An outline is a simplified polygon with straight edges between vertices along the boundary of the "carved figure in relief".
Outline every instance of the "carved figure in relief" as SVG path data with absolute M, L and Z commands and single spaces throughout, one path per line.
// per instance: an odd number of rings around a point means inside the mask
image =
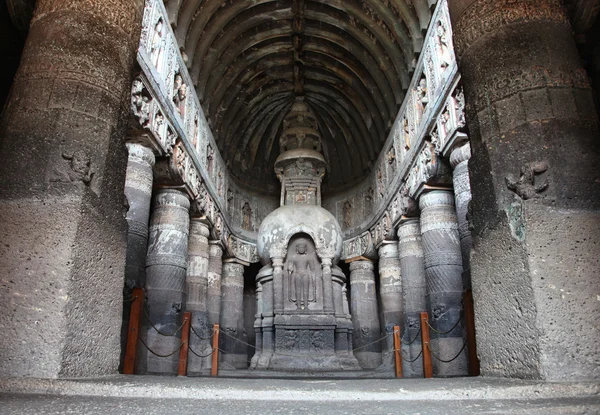
M 395 148 L 396 147 L 392 146 L 391 147 L 387 153 L 386 158 L 389 165 L 391 166 L 393 172 L 394 170 L 395 172 L 396 164 L 396 153 Z
M 450 128 L 448 124 L 450 120 L 450 112 L 448 106 L 445 106 L 443 112 L 440 114 L 439 119 L 441 132 L 444 137 L 447 135 Z
M 192 143 L 195 149 L 197 150 L 198 148 L 198 143 L 199 127 L 199 123 L 197 115 L 194 119 L 194 130 L 193 134 Z
M 456 91 L 455 97 L 456 117 L 458 127 L 463 127 L 466 125 L 465 108 L 465 100 L 463 88 L 459 87 Z
M 377 183 L 378 191 L 380 198 L 383 198 L 385 190 L 384 189 L 384 183 L 383 174 L 381 168 L 377 170 Z
M 212 175 L 214 160 L 214 151 L 211 145 L 209 143 L 207 146 L 207 151 L 206 162 L 207 168 L 209 175 Z
M 297 331 L 291 330 L 286 330 L 284 336 L 284 342 L 283 346 L 285 350 L 291 351 L 295 349 L 298 339 L 298 335 Z
M 352 211 L 352 206 L 348 200 L 344 202 L 343 209 L 343 225 L 344 229 L 347 229 L 351 227 Z
M 510 174 L 505 177 L 507 187 L 523 199 L 527 200 L 532 198 L 543 191 L 550 185 L 547 179 L 545 179 L 540 183 L 536 184 L 536 175 L 542 174 L 548 170 L 549 166 L 546 161 L 535 161 L 524 164 L 521 170 L 521 175 L 519 179 Z
M 56 168 L 55 168 L 48 181 L 53 182 L 70 183 L 81 182 L 89 186 L 95 173 L 95 168 L 90 157 L 83 150 L 77 150 L 73 152 L 66 152 L 62 154 L 62 158 L 67 161 L 66 165 Z
M 427 105 L 429 101 L 428 94 L 427 80 L 426 77 L 422 77 L 419 82 L 415 89 L 416 93 L 417 100 L 421 107 L 423 108 Z
M 142 81 L 138 79 L 135 79 L 132 85 L 132 111 L 135 116 L 142 127 L 146 127 L 149 123 L 150 115 L 150 104 L 151 98 L 144 94 L 144 85 Z
M 296 303 L 297 308 L 303 310 L 308 307 L 309 302 L 315 302 L 314 289 L 314 271 L 311 267 L 312 259 L 307 250 L 308 245 L 304 242 L 299 242 L 296 246 L 296 252 L 292 254 L 289 260 L 288 269 L 290 296 L 290 300 Z
M 406 151 L 410 149 L 410 135 L 409 122 L 407 118 L 404 118 L 403 125 L 404 147 Z
M 242 228 L 248 230 L 252 230 L 253 226 L 252 221 L 252 216 L 253 212 L 251 207 L 250 206 L 249 202 L 245 201 L 244 206 L 242 208 Z
M 219 169 L 217 176 L 217 192 L 219 197 L 222 197 L 223 195 L 223 174 L 221 169 Z
M 183 82 L 183 78 L 180 73 L 176 73 L 174 81 L 174 86 L 173 95 L 172 99 L 175 106 L 176 111 L 183 117 L 185 114 L 185 102 L 187 95 L 187 85 Z
M 447 29 L 443 22 L 440 20 L 437 24 L 436 31 L 437 42 L 440 50 L 440 65 L 442 68 L 444 70 L 452 64 L 452 56 L 449 45 L 449 40 L 447 34 Z
M 151 61 L 156 68 L 160 71 L 162 65 L 161 65 L 165 47 L 164 32 L 164 22 L 161 16 L 157 22 L 154 28 L 152 39 L 150 54 Z
M 325 341 L 321 332 L 322 331 L 314 331 L 314 332 L 311 337 L 311 342 L 315 352 L 320 354 L 323 350 L 325 346 Z

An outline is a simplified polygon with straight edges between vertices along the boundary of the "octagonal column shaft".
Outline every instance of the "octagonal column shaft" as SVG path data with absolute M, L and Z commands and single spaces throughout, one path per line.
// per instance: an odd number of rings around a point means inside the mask
M 350 263 L 351 314 L 354 328 L 353 333 L 353 340 L 354 354 L 362 368 L 371 369 L 378 367 L 382 363 L 381 356 L 381 342 L 376 341 L 381 337 L 380 328 L 375 279 L 373 262 L 369 260 L 357 260 Z
M 59 377 L 101 376 L 116 373 L 119 359 L 127 227 L 124 217 L 124 188 L 127 158 L 125 143 L 129 108 L 126 104 L 140 35 L 143 0 L 119 2 L 119 7 L 112 7 L 113 1 L 101 0 L 85 3 L 70 1 L 37 0 L 22 57 L 0 120 L 0 238 L 0 280 L 7 281 L 0 294 L 0 315 L 7 316 L 3 321 L 3 335 L 0 339 L 0 374 L 4 376 Z
M 125 282 L 123 292 L 123 297 L 126 301 L 131 298 L 133 287 L 145 287 L 145 271 L 148 236 L 148 229 L 153 182 L 153 167 L 155 163 L 155 156 L 152 150 L 140 144 L 127 143 L 128 159 L 124 192 L 129 206 L 126 218 L 128 226 L 125 271 Z M 130 303 L 126 302 L 123 308 L 123 318 L 121 332 L 121 354 L 123 359 L 126 346 L 131 308 Z
M 403 221 L 399 226 L 398 232 L 399 244 L 398 248 L 402 280 L 404 304 L 404 315 L 402 353 L 409 360 L 418 359 L 411 363 L 406 361 L 403 366 L 404 377 L 423 377 L 422 357 L 417 358 L 421 350 L 421 341 L 418 339 L 412 342 L 419 335 L 420 323 L 420 313 L 427 310 L 426 293 L 427 295 L 424 256 L 419 217 Z
M 146 263 L 146 283 L 148 318 L 144 331 L 146 335 L 144 340 L 148 347 L 156 353 L 162 355 L 170 354 L 180 347 L 181 328 L 185 306 L 185 299 L 189 225 L 189 213 L 190 203 L 187 195 L 181 191 L 172 189 L 163 189 L 156 193 L 150 225 L 148 251 Z M 168 357 L 159 357 L 147 351 L 146 370 L 148 374 L 177 374 L 178 353 Z M 165 335 L 177 334 L 171 336 L 164 336 L 158 333 L 155 328 Z
M 222 283 L 222 270 L 223 266 L 222 259 L 223 251 L 219 241 L 210 241 L 209 246 L 208 276 L 207 297 L 208 324 L 212 327 L 216 324 L 220 324 L 220 318 L 222 291 L 221 285 Z
M 224 352 L 221 356 L 221 361 L 225 368 L 245 369 L 248 367 L 247 356 L 247 347 L 241 342 L 247 342 L 247 337 L 244 332 L 243 315 L 244 266 L 234 260 L 225 260 L 223 266 L 222 289 L 221 314 L 220 317 L 221 321 L 220 326 L 225 335 L 221 339 L 221 346 Z
M 467 219 L 469 204 L 472 199 L 468 166 L 468 162 L 471 156 L 471 150 L 470 145 L 468 142 L 454 149 L 450 156 L 450 162 L 453 169 L 453 185 L 455 197 L 456 209 L 461 248 L 463 268 L 463 289 L 471 289 L 470 266 L 470 255 L 472 247 L 472 238 L 469 223 Z
M 256 281 L 255 300 L 256 300 L 255 313 L 254 327 L 255 333 L 255 352 L 252 358 L 250 366 L 253 369 L 257 367 L 258 360 L 263 349 L 262 317 L 263 301 L 263 287 L 262 283 L 258 280 Z
M 419 202 L 421 213 L 421 228 L 427 286 L 427 299 L 430 325 L 439 332 L 431 330 L 431 351 L 444 360 L 453 359 L 459 352 L 464 345 L 462 317 L 462 266 L 461 249 L 453 194 L 451 190 L 436 190 L 421 195 Z M 466 354 L 464 349 L 455 360 L 449 363 L 443 363 L 434 358 L 433 363 L 434 375 L 441 376 L 463 375 L 467 374 Z M 452 331 L 446 334 L 437 333 L 451 330 L 455 326 Z
M 207 304 L 208 282 L 209 244 L 208 238 L 210 233 L 208 225 L 199 218 L 192 218 L 190 224 L 190 231 L 188 245 L 188 263 L 186 285 L 186 311 L 191 312 L 192 319 L 191 324 L 194 330 L 190 334 L 190 346 L 197 354 L 206 355 L 211 351 L 211 341 L 202 339 L 193 332 L 197 333 L 203 338 L 208 338 L 212 333 L 212 328 L 208 323 L 208 308 Z M 188 357 L 188 375 L 199 374 L 203 368 L 207 367 L 211 357 L 201 358 L 189 352 Z
M 596 288 L 600 271 L 600 193 L 598 189 L 598 166 L 600 162 L 600 147 L 597 106 L 594 102 L 594 93 L 574 38 L 564 4 L 574 3 L 557 0 L 450 0 L 448 4 L 453 26 L 453 38 L 464 88 L 466 115 L 473 155 L 469 163 L 473 196 L 472 217 L 474 250 L 471 256 L 471 275 L 476 316 L 476 328 L 481 371 L 484 375 L 565 380 L 600 379 L 600 344 L 597 340 L 600 308 Z
M 323 290 L 323 298 L 324 309 L 325 313 L 334 313 L 334 298 L 332 276 L 332 258 L 322 258 L 322 268 Z
M 262 278 L 261 279 L 263 289 L 262 296 L 262 342 L 263 346 L 262 351 L 258 360 L 258 367 L 263 368 L 268 367 L 270 360 L 274 351 L 275 342 L 274 335 L 274 308 L 273 277 L 269 275 Z
M 390 335 L 386 340 L 384 344 L 384 366 L 391 368 L 393 365 L 393 327 L 396 325 L 402 326 L 404 322 L 404 317 L 401 273 L 400 262 L 398 254 L 398 242 L 394 242 L 390 241 L 383 244 L 379 249 L 379 268 L 381 311 L 384 327 L 383 332 Z

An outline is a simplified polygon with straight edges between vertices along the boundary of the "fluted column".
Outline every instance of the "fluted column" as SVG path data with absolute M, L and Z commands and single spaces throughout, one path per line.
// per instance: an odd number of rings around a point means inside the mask
M 185 284 L 186 280 L 190 203 L 187 195 L 179 190 L 164 189 L 158 191 L 154 199 L 152 216 L 150 224 L 148 250 L 146 264 L 146 284 L 148 315 L 150 321 L 146 321 L 145 332 L 145 341 L 148 347 L 158 354 L 165 355 L 171 353 L 180 346 L 181 331 L 174 336 L 168 337 L 159 335 L 155 328 L 166 334 L 175 333 L 181 326 L 185 309 Z M 173 374 L 177 373 L 178 354 L 165 358 L 156 356 L 148 351 L 146 372 L 152 374 Z
M 142 0 L 119 2 L 116 8 L 111 0 L 87 2 L 71 1 L 37 0 L 19 67 L 0 120 L 0 277 L 5 282 L 0 293 L 0 315 L 4 316 L 2 326 L 0 372 L 1 376 L 64 377 L 97 376 L 114 374 L 118 368 L 126 249 L 127 224 L 124 218 L 124 187 L 127 158 L 125 143 L 129 109 L 125 101 L 130 88 L 141 25 Z
M 398 254 L 398 242 L 392 241 L 386 241 L 379 249 L 379 267 L 381 310 L 384 327 L 383 332 L 390 335 L 384 344 L 385 348 L 383 354 L 384 365 L 391 368 L 393 364 L 393 327 L 396 325 L 402 326 L 404 322 L 403 300 L 402 293 L 402 284 L 400 262 Z
M 458 226 L 461 248 L 463 267 L 463 289 L 471 289 L 470 268 L 470 255 L 472 247 L 472 239 L 469 222 L 467 219 L 469 204 L 472 199 L 468 166 L 468 161 L 471 156 L 471 148 L 468 142 L 453 150 L 450 156 L 450 163 L 453 169 L 453 184 L 455 197 Z
M 354 354 L 362 368 L 369 369 L 376 368 L 382 363 L 381 356 L 381 343 L 376 341 L 381 337 L 373 262 L 369 260 L 357 260 L 350 263 L 351 312 L 354 330 L 353 331 L 353 345 L 354 349 L 360 348 L 354 352 Z
M 222 291 L 221 287 L 222 279 L 222 260 L 223 250 L 219 241 L 210 241 L 209 246 L 208 276 L 207 297 L 208 324 L 212 327 L 215 324 L 220 324 L 221 299 Z
M 401 222 L 398 231 L 399 244 L 398 249 L 401 269 L 404 305 L 404 315 L 402 352 L 406 359 L 411 360 L 418 359 L 411 363 L 405 362 L 403 368 L 405 377 L 423 377 L 422 357 L 417 358 L 421 350 L 421 343 L 418 339 L 412 342 L 419 335 L 420 323 L 420 313 L 427 310 L 426 294 L 427 294 L 425 269 L 424 256 L 419 218 L 411 218 Z
M 421 213 L 421 228 L 427 286 L 427 301 L 430 324 L 439 332 L 445 332 L 451 329 L 461 319 L 462 309 L 462 268 L 461 249 L 453 194 L 451 190 L 435 190 L 421 195 L 419 202 Z M 444 335 L 431 330 L 431 349 L 440 359 L 447 360 L 454 358 L 459 352 L 463 346 L 463 325 L 461 320 L 450 333 Z M 440 376 L 463 375 L 467 374 L 466 354 L 464 350 L 456 360 L 450 363 L 443 363 L 434 358 L 433 363 L 434 375 Z
M 244 273 L 244 266 L 235 260 L 225 260 L 223 267 L 221 313 L 220 318 L 221 322 L 220 325 L 225 334 L 222 338 L 221 343 L 224 352 L 221 356 L 221 361 L 225 368 L 245 369 L 248 367 L 247 356 L 247 347 L 241 342 L 247 342 L 247 336 L 244 335 L 243 309 Z
M 203 340 L 198 335 L 204 338 L 209 338 L 213 330 L 208 323 L 207 292 L 208 288 L 208 277 L 209 243 L 208 238 L 210 233 L 208 225 L 202 220 L 198 218 L 192 218 L 190 224 L 190 231 L 188 245 L 188 264 L 186 284 L 186 310 L 192 313 L 191 324 L 195 332 L 190 333 L 190 346 L 197 354 L 206 355 L 211 351 L 211 340 Z M 188 375 L 199 374 L 207 365 L 208 358 L 201 358 L 189 352 L 188 359 Z

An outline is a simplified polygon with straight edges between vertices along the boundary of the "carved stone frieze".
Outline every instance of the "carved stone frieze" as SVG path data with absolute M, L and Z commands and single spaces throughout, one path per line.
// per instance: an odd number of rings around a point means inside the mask
M 549 21 L 561 24 L 569 25 L 568 21 L 560 0 L 476 0 L 463 13 L 456 24 L 455 32 L 459 34 L 455 39 L 455 46 L 459 57 L 479 39 L 508 25 L 536 21 Z

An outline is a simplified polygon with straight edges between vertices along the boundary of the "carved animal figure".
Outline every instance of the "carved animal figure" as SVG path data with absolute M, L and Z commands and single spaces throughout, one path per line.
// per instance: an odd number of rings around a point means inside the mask
M 544 161 L 535 161 L 524 164 L 521 170 L 521 175 L 518 180 L 512 175 L 508 174 L 505 178 L 507 187 L 514 192 L 520 197 L 525 200 L 531 199 L 546 189 L 549 185 L 548 180 L 545 179 L 544 181 L 538 184 L 535 183 L 535 176 L 543 173 L 547 171 L 549 167 L 548 163 Z

